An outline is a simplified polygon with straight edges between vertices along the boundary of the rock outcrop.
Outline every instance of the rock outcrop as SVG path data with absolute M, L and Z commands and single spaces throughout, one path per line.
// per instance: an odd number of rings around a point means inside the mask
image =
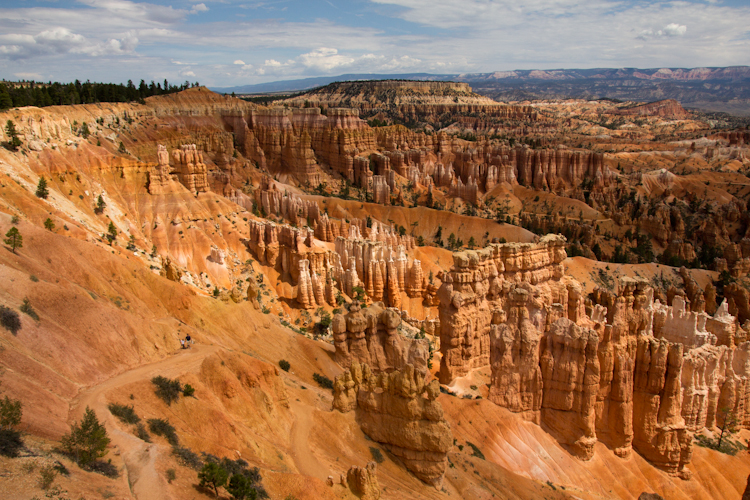
M 359 303 L 355 301 L 350 307 L 348 314 L 338 314 L 334 316 L 332 324 L 334 344 L 336 349 L 334 359 L 341 367 L 348 368 L 355 362 L 369 365 L 375 372 L 399 370 L 411 365 L 421 372 L 426 372 L 429 355 L 429 342 L 424 339 L 408 339 L 398 331 L 402 321 L 398 311 L 391 308 L 386 309 L 381 302 L 361 310 Z
M 508 312 L 505 317 L 513 321 L 517 319 L 516 328 L 525 320 L 535 323 L 537 328 L 543 328 L 546 316 L 543 303 L 562 302 L 568 310 L 567 287 L 561 280 L 564 274 L 561 262 L 565 259 L 564 238 L 554 235 L 546 235 L 539 243 L 529 244 L 516 243 L 494 244 L 482 250 L 454 253 L 454 264 L 450 271 L 439 276 L 443 283 L 438 292 L 440 301 L 441 345 L 442 356 L 440 376 L 441 383 L 448 383 L 455 377 L 465 375 L 469 370 L 490 365 L 490 325 L 504 323 L 495 312 L 514 301 L 524 303 L 529 300 L 537 306 L 533 316 L 526 318 L 527 312 L 519 310 L 512 314 Z M 524 283 L 541 287 L 540 292 L 528 299 L 528 289 L 521 289 L 514 285 Z M 507 332 L 502 338 L 509 339 Z
M 593 457 L 596 439 L 596 398 L 599 390 L 600 368 L 598 357 L 599 336 L 595 330 L 579 326 L 567 318 L 561 318 L 551 325 L 548 335 L 544 339 L 540 363 L 544 389 L 543 391 L 541 415 L 543 424 L 547 426 L 561 443 L 568 445 L 578 457 L 587 460 Z
M 363 500 L 378 500 L 381 496 L 381 492 L 377 477 L 377 464 L 372 461 L 367 463 L 365 467 L 352 466 L 346 473 L 346 484 L 353 494 Z
M 453 269 L 441 278 L 441 383 L 448 383 L 475 368 L 491 366 L 490 400 L 544 427 L 573 453 L 584 460 L 592 458 L 596 441 L 601 440 L 618 455 L 626 458 L 633 449 L 662 470 L 688 479 L 694 432 L 716 426 L 726 415 L 718 409 L 727 408 L 744 426 L 749 424 L 750 343 L 725 302 L 712 317 L 701 310 L 689 310 L 687 295 L 696 303 L 705 304 L 705 294 L 685 271 L 683 275 L 687 296 L 674 293 L 671 306 L 660 303 L 646 280 L 621 278 L 617 293 L 597 288 L 586 305 L 578 283 L 563 275 L 560 263 L 565 255 L 561 238 L 546 236 L 536 244 L 496 244 L 478 252 L 455 252 Z
M 381 443 L 390 452 L 400 458 L 408 469 L 421 480 L 439 488 L 447 465 L 447 455 L 453 440 L 450 426 L 443 416 L 443 410 L 437 399 L 440 392 L 438 382 L 434 380 L 425 384 L 425 374 L 408 365 L 402 369 L 387 373 L 373 374 L 368 365 L 362 365 L 354 361 L 349 369 L 335 379 L 333 409 L 343 412 L 356 410 L 356 418 L 363 432 L 375 441 Z

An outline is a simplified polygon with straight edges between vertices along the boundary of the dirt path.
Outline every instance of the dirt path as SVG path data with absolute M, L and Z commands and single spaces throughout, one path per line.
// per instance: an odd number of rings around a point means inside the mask
M 158 475 L 155 467 L 157 458 L 164 447 L 153 443 L 146 443 L 131 434 L 119 430 L 119 426 L 107 408 L 106 393 L 116 388 L 143 380 L 149 380 L 157 375 L 175 378 L 186 372 L 197 371 L 205 357 L 218 351 L 220 347 L 214 346 L 194 345 L 191 349 L 178 352 L 160 361 L 132 369 L 95 386 L 89 388 L 82 392 L 72 401 L 69 422 L 80 420 L 87 406 L 94 410 L 101 422 L 105 424 L 109 432 L 111 444 L 121 455 L 124 461 L 126 470 L 121 479 L 125 488 L 129 488 L 133 496 L 139 500 L 152 500 L 171 499 L 167 488 L 165 479 Z
M 308 438 L 312 424 L 313 416 L 310 408 L 305 406 L 300 403 L 291 403 L 290 407 L 294 414 L 295 418 L 291 432 L 291 445 L 294 462 L 300 474 L 318 478 L 325 481 L 330 473 L 328 469 L 320 464 L 310 449 Z

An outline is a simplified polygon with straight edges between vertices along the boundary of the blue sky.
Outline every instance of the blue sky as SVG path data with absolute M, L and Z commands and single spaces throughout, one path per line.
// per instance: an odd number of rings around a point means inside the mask
M 363 0 L 313 0 L 304 2 L 291 0 L 150 0 L 0 0 L 0 78 L 68 81 L 81 80 L 125 82 L 129 79 L 181 82 L 187 80 L 213 86 L 229 86 L 277 80 L 349 73 L 402 73 L 407 72 L 458 73 L 537 69 L 611 67 L 684 67 L 750 65 L 750 2 L 746 0 L 645 1 L 607 0 Z

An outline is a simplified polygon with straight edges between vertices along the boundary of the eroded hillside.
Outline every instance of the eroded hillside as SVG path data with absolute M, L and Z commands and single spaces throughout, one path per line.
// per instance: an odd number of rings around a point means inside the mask
M 496 104 L 461 85 L 390 82 L 374 89 L 358 82 L 267 108 L 197 88 L 136 103 L 10 109 L 0 119 L 14 121 L 22 146 L 0 149 L 0 232 L 15 227 L 24 238 L 21 248 L 2 248 L 0 303 L 17 312 L 26 298 L 39 319 L 23 314 L 17 334 L 1 329 L 2 393 L 22 401 L 26 450 L 19 459 L 0 458 L 10 499 L 40 496 L 36 470 L 60 460 L 71 473 L 55 480 L 74 497 L 175 498 L 206 495 L 193 468 L 203 452 L 256 466 L 270 498 L 636 498 L 644 491 L 670 498 L 731 498 L 743 492 L 750 469 L 746 450 L 733 457 L 697 444 L 697 435 L 712 439 L 731 413 L 742 429 L 748 428 L 748 292 L 743 281 L 750 267 L 746 201 L 746 132 L 713 130 L 672 101 L 655 105 L 573 101 Z M 82 469 L 53 449 L 87 407 L 94 409 L 111 436 L 108 458 L 120 474 L 116 480 Z M 153 434 L 151 442 L 110 413 L 109 404 L 131 405 L 142 421 L 166 418 L 175 429 L 177 443 Z M 154 394 L 153 376 L 178 379 L 196 392 L 168 405 Z M 187 333 L 197 342 L 188 350 L 179 347 Z M 42 177 L 50 193 L 38 197 Z M 730 439 L 744 441 L 746 429 Z

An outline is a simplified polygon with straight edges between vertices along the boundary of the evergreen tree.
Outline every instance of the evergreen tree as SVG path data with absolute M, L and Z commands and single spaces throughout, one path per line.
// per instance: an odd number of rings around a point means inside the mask
M 12 151 L 16 151 L 22 144 L 19 138 L 13 121 L 11 120 L 7 120 L 6 127 L 6 133 L 8 137 L 7 148 Z
M 22 236 L 15 226 L 9 229 L 5 236 L 6 236 L 4 243 L 10 246 L 13 252 L 15 253 L 17 248 L 22 248 Z
M 198 477 L 201 487 L 210 486 L 214 489 L 215 494 L 218 498 L 218 488 L 223 486 L 227 483 L 228 475 L 227 471 L 219 464 L 212 462 L 208 462 L 203 467 L 201 471 L 199 472 Z
M 255 500 L 257 497 L 257 492 L 253 485 L 253 481 L 242 474 L 233 474 L 230 479 L 226 489 L 236 500 L 246 500 L 244 499 Z
M 0 109 L 7 109 L 13 107 L 13 102 L 10 94 L 7 88 L 4 84 L 0 84 Z
M 114 241 L 117 237 L 118 231 L 115 225 L 114 225 L 112 221 L 110 221 L 107 232 L 105 236 L 108 241 L 109 239 L 110 247 Z
M 88 126 L 86 122 L 83 122 L 80 131 L 80 135 L 85 139 L 86 139 L 90 136 L 90 131 Z
M 70 433 L 63 436 L 61 443 L 64 450 L 82 467 L 89 466 L 99 458 L 103 457 L 107 452 L 106 448 L 110 441 L 107 435 L 106 429 L 98 420 L 94 411 L 87 407 L 82 420 L 73 424 Z
M 49 190 L 47 186 L 47 182 L 44 176 L 41 176 L 37 186 L 36 193 L 35 191 L 36 196 L 43 199 L 47 199 L 49 195 Z
M 102 195 L 100 194 L 97 199 L 97 201 L 96 205 L 94 209 L 95 213 L 99 214 L 103 213 L 104 209 L 106 206 L 106 204 L 104 200 Z
M 55 227 L 55 225 L 51 218 L 47 218 L 44 223 L 45 230 L 46 229 L 50 231 L 53 231 Z

